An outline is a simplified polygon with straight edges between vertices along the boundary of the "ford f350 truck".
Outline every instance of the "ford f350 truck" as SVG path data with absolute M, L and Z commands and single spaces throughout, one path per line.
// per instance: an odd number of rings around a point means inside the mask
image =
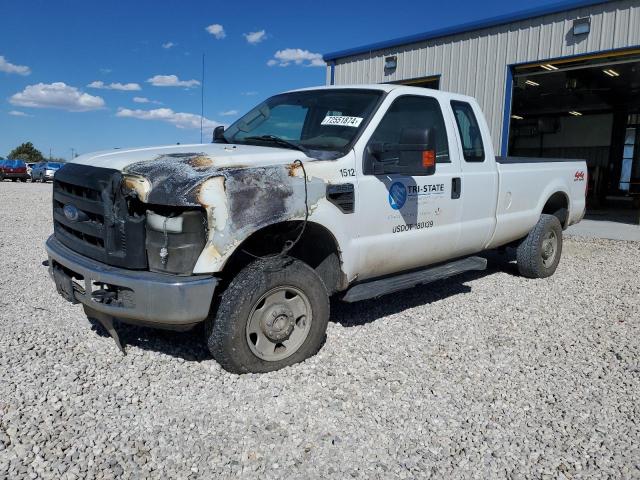
M 485 250 L 508 246 L 517 247 L 517 264 L 522 276 L 539 279 L 553 275 L 561 256 L 563 229 L 581 220 L 585 210 L 586 164 L 574 160 L 495 157 L 486 121 L 475 99 L 466 96 L 399 85 L 365 85 L 349 87 L 323 87 L 288 92 L 269 98 L 227 128 L 217 127 L 213 143 L 109 151 L 79 156 L 56 173 L 53 188 L 54 234 L 46 241 L 50 271 L 59 293 L 73 303 L 82 303 L 88 316 L 101 321 L 120 346 L 113 320 L 172 329 L 188 329 L 204 321 L 205 340 L 214 358 L 227 370 L 238 373 L 271 371 L 299 362 L 317 353 L 323 342 L 329 316 L 329 296 L 336 295 L 349 302 L 377 297 L 466 271 L 485 269 L 486 259 L 474 255 Z

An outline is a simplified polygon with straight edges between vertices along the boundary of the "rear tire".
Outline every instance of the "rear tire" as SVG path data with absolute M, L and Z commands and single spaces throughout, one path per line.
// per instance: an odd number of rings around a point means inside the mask
M 538 222 L 525 238 L 520 243 L 517 249 L 517 263 L 520 274 L 528 278 L 545 278 L 553 275 L 556 270 L 560 260 L 562 251 L 562 227 L 558 218 L 552 215 L 542 214 Z
M 257 259 L 238 273 L 221 295 L 217 306 L 205 323 L 205 334 L 209 351 L 225 370 L 234 373 L 262 373 L 276 370 L 301 362 L 317 353 L 324 342 L 329 315 L 329 299 L 325 285 L 313 269 L 303 262 L 290 258 Z

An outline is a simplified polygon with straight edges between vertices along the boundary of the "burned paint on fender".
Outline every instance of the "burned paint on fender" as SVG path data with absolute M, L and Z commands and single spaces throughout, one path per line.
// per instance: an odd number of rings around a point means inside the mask
M 304 218 L 305 213 L 304 178 L 290 177 L 286 165 L 240 169 L 229 169 L 222 172 L 225 178 L 226 206 L 228 220 L 223 228 L 216 228 L 212 240 L 219 252 L 224 253 L 236 242 L 244 240 L 253 232 L 271 224 L 287 220 Z M 325 197 L 326 187 L 324 182 L 318 178 L 308 179 L 308 204 L 310 211 L 320 199 Z M 217 205 L 211 205 L 215 213 Z
M 271 224 L 287 220 L 304 218 L 305 202 L 304 193 L 305 181 L 303 173 L 297 163 L 253 167 L 247 166 L 217 167 L 215 159 L 200 152 L 162 155 L 152 160 L 131 164 L 125 170 L 126 174 L 144 177 L 150 184 L 146 201 L 150 204 L 189 207 L 204 207 L 207 211 L 209 227 L 209 237 L 205 252 L 210 252 L 213 257 L 223 257 L 236 245 L 254 232 Z M 309 209 L 312 210 L 315 204 L 326 195 L 326 185 L 324 180 L 313 176 L 307 183 Z

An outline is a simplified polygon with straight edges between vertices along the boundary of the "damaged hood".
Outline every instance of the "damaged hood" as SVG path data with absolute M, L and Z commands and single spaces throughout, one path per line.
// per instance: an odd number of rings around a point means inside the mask
M 208 158 L 210 167 L 227 168 L 238 168 L 269 165 L 280 163 L 289 163 L 298 158 L 303 160 L 307 158 L 303 152 L 289 149 L 259 146 L 226 144 L 193 144 L 191 145 L 171 145 L 156 147 L 145 147 L 128 149 L 108 150 L 84 154 L 73 159 L 71 163 L 76 163 L 91 166 L 114 169 L 124 172 L 128 166 L 138 163 L 164 159 L 172 156 L 178 160 L 184 156 Z
M 197 144 L 98 152 L 77 157 L 73 163 L 116 170 L 123 175 L 123 191 L 136 197 L 147 205 L 156 205 L 203 208 L 207 214 L 208 234 L 207 243 L 194 268 L 195 273 L 218 271 L 236 246 L 240 244 L 254 232 L 270 225 L 285 221 L 304 219 L 307 211 L 312 214 L 318 202 L 326 196 L 326 179 L 317 174 L 328 161 L 307 157 L 303 152 L 289 149 L 244 145 L 222 144 Z M 304 169 L 296 160 L 304 161 Z
M 274 204 L 273 196 L 290 196 L 293 192 L 293 179 L 305 182 L 294 160 L 299 159 L 306 163 L 310 159 L 303 152 L 288 149 L 246 145 L 222 144 L 198 144 L 110 151 L 85 155 L 74 159 L 74 163 L 117 170 L 124 175 L 125 189 L 136 195 L 143 202 L 153 204 L 175 206 L 209 206 L 214 201 L 218 204 L 231 194 L 250 199 L 248 192 L 263 190 L 264 200 Z M 247 204 L 245 208 L 251 208 L 251 204 Z

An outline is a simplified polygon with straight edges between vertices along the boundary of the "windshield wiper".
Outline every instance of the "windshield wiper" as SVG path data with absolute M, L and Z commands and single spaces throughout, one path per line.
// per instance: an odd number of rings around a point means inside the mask
M 249 140 L 269 142 L 273 143 L 286 148 L 293 149 L 301 151 L 306 154 L 309 151 L 304 147 L 279 137 L 272 135 L 262 135 L 260 136 L 249 136 L 242 139 L 243 140 Z

